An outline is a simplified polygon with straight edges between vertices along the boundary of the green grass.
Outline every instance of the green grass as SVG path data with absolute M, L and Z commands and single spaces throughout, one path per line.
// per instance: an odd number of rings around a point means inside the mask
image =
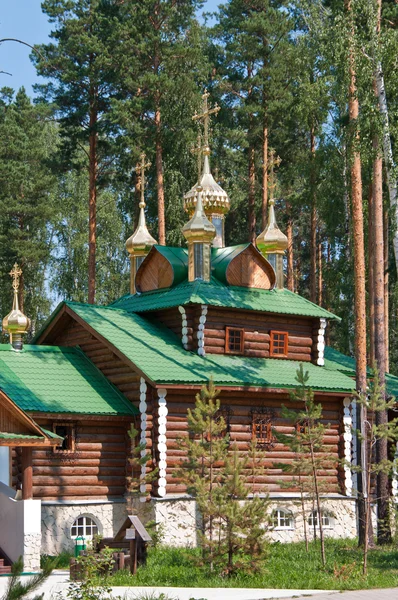
M 327 556 L 327 565 L 324 569 L 321 564 L 318 543 L 310 544 L 310 553 L 306 553 L 304 543 L 290 544 L 270 544 L 268 556 L 264 561 L 263 573 L 250 575 L 243 573 L 227 578 L 211 572 L 207 566 L 197 567 L 192 558 L 199 555 L 199 550 L 193 549 L 158 547 L 149 550 L 147 565 L 139 568 L 136 576 L 132 576 L 126 571 L 120 571 L 109 578 L 108 583 L 115 586 L 140 586 L 211 587 L 222 587 L 324 589 L 355 590 L 355 589 L 393 587 L 398 586 L 398 549 L 394 547 L 371 550 L 368 557 L 369 569 L 367 578 L 362 577 L 361 566 L 362 555 L 353 540 L 327 540 L 326 550 Z
M 41 568 L 43 568 L 48 562 L 52 562 L 53 568 L 58 569 L 69 569 L 70 564 L 70 560 L 74 555 L 73 553 L 66 551 L 62 551 L 59 555 L 55 556 L 51 556 L 46 554 L 41 555 Z

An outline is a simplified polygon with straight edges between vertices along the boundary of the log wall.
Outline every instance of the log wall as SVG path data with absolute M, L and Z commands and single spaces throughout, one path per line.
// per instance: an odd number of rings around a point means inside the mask
M 126 364 L 102 342 L 93 336 L 92 334 L 76 321 L 72 321 L 64 331 L 58 335 L 52 343 L 55 345 L 66 346 L 79 346 L 88 357 L 103 373 L 134 405 L 138 406 L 139 400 L 139 394 L 140 376 L 135 372 L 131 366 Z
M 182 337 L 182 316 L 177 307 L 171 308 L 144 314 L 146 318 L 154 319 L 159 321 L 175 333 L 181 341 Z M 194 306 L 184 306 L 187 323 L 187 336 L 188 340 L 187 345 L 187 350 L 195 350 L 197 346 L 196 338 L 197 324 L 196 314 L 198 307 Z M 200 306 L 199 308 L 199 314 L 200 312 Z
M 252 408 L 266 407 L 273 410 L 273 428 L 278 432 L 289 434 L 292 430 L 292 425 L 281 417 L 281 405 L 285 404 L 292 408 L 297 408 L 286 395 L 283 399 L 268 397 L 256 392 L 246 393 L 235 391 L 226 392 L 222 391 L 220 396 L 221 406 L 231 408 L 230 429 L 231 444 L 235 443 L 241 453 L 245 452 L 251 440 L 251 427 L 252 421 L 250 413 Z M 195 391 L 190 392 L 173 390 L 168 392 L 167 397 L 168 414 L 167 419 L 167 494 L 185 493 L 185 486 L 174 475 L 184 456 L 184 451 L 179 448 L 178 439 L 188 435 L 187 418 L 187 409 L 194 407 Z M 321 477 L 323 490 L 332 493 L 344 493 L 343 473 L 338 465 L 339 457 L 343 456 L 342 442 L 343 438 L 342 421 L 342 399 L 327 397 L 321 400 L 323 407 L 323 422 L 326 427 L 323 454 L 327 463 Z M 291 463 L 295 457 L 290 449 L 276 441 L 272 449 L 266 452 L 265 473 L 256 483 L 256 492 L 292 492 L 298 490 L 282 487 L 281 482 L 289 482 L 292 478 L 275 465 L 279 463 Z
M 300 361 L 311 361 L 311 355 L 313 347 L 313 320 L 305 318 L 273 315 L 259 312 L 218 308 L 209 306 L 205 326 L 205 352 L 212 354 L 225 354 L 226 326 L 243 328 L 245 332 L 244 355 L 247 356 L 268 358 L 270 346 L 270 330 L 288 331 L 288 354 L 287 358 Z
M 129 472 L 128 457 L 131 443 L 127 433 L 130 427 L 130 422 L 109 418 L 109 421 L 81 420 L 74 422 L 75 428 L 75 449 L 73 453 L 63 452 L 55 452 L 51 449 L 33 449 L 33 494 L 35 498 L 48 499 L 100 499 L 123 496 L 126 490 L 126 477 Z M 13 487 L 17 487 L 21 480 L 20 449 L 14 449 L 12 470 L 13 476 Z M 44 427 L 51 430 L 56 420 L 35 418 L 37 422 Z M 58 417 L 58 422 L 63 420 Z

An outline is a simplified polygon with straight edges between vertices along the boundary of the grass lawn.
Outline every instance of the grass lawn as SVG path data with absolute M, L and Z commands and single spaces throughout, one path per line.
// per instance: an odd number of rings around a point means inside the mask
M 226 578 L 210 572 L 209 568 L 196 566 L 192 560 L 192 556 L 199 556 L 198 549 L 169 548 L 163 547 L 149 549 L 147 565 L 138 569 L 137 576 L 132 576 L 126 571 L 120 571 L 106 581 L 111 585 L 198 587 L 239 587 L 355 590 L 356 589 L 398 586 L 398 548 L 394 547 L 372 550 L 369 554 L 369 572 L 366 579 L 361 575 L 361 553 L 357 549 L 355 540 L 327 540 L 326 550 L 327 556 L 327 567 L 322 568 L 318 544 L 311 544 L 309 553 L 306 553 L 304 543 L 290 544 L 275 543 L 270 545 L 268 556 L 264 562 L 262 574 L 251 575 L 239 574 L 230 578 Z

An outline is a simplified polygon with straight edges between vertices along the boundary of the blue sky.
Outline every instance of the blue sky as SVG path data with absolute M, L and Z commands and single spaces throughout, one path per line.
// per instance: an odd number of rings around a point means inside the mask
M 41 0 L 0 0 L 0 38 L 18 38 L 32 45 L 47 42 L 50 26 L 45 15 L 41 11 Z M 0 71 L 7 71 L 11 76 L 0 72 L 0 87 L 8 86 L 17 89 L 24 85 L 28 94 L 32 94 L 32 85 L 38 81 L 35 70 L 29 59 L 30 49 L 18 43 L 8 42 L 0 45 Z M 205 0 L 205 10 L 213 11 L 223 0 Z

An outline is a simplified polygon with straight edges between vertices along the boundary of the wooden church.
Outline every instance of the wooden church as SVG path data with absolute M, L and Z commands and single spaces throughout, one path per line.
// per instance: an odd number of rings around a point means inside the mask
M 329 536 L 356 536 L 355 475 L 340 459 L 356 463 L 352 429 L 356 425 L 351 393 L 354 387 L 352 360 L 325 346 L 324 338 L 328 320 L 340 320 L 335 315 L 284 288 L 283 260 L 288 240 L 276 224 L 273 193 L 270 200 L 268 224 L 255 243 L 224 247 L 224 219 L 230 207 L 230 198 L 211 176 L 208 136 L 209 110 L 205 93 L 203 110 L 204 136 L 198 183 L 185 195 L 184 203 L 189 219 L 183 229 L 187 248 L 159 246 L 146 227 L 144 192 L 145 156 L 141 165 L 141 201 L 138 227 L 126 244 L 131 260 L 131 292 L 107 307 L 62 301 L 31 345 L 23 345 L 22 336 L 30 324 L 18 307 L 18 274 L 14 268 L 14 309 L 3 321 L 4 330 L 10 333 L 11 344 L 0 346 L 0 431 L 1 460 L 0 519 L 3 494 L 12 489 L 25 500 L 40 501 L 41 532 L 35 538 L 43 553 L 53 554 L 71 546 L 78 535 L 89 539 L 97 532 L 109 538 L 119 529 L 126 516 L 127 483 L 130 472 L 131 441 L 127 433 L 133 423 L 152 458 L 142 470 L 157 469 L 156 480 L 141 487 L 141 497 L 135 510 L 163 525 L 168 544 L 196 544 L 197 517 L 195 503 L 175 474 L 184 457 L 177 438 L 187 434 L 187 409 L 193 407 L 196 394 L 212 375 L 220 391 L 221 409 L 231 441 L 244 453 L 252 437 L 266 450 L 266 474 L 257 480 L 257 492 L 271 495 L 274 526 L 270 534 L 274 540 L 291 541 L 302 539 L 304 523 L 299 508 L 299 494 L 277 463 L 288 462 L 294 455 L 275 438 L 275 431 L 290 433 L 292 426 L 281 417 L 281 406 L 288 403 L 299 365 L 303 363 L 317 402 L 322 403 L 325 429 L 324 451 L 330 463 L 321 476 L 327 485 L 322 521 Z M 397 379 L 389 377 L 390 394 L 398 391 Z M 314 524 L 313 506 L 307 505 L 307 520 Z

